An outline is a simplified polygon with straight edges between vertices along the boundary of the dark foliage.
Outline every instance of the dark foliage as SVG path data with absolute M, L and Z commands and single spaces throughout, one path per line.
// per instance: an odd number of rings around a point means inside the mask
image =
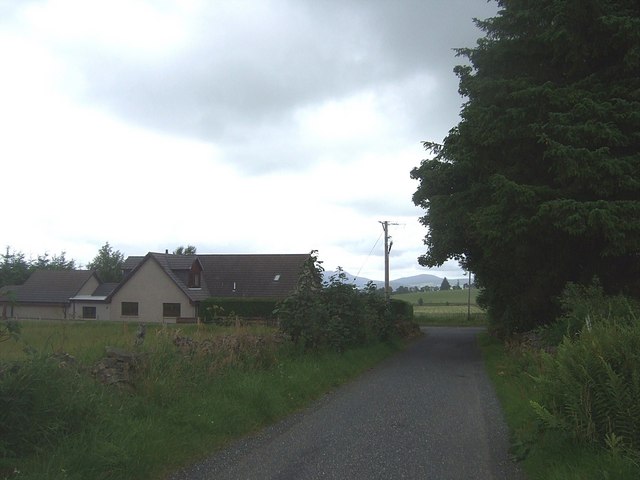
M 119 282 L 122 278 L 122 270 L 124 263 L 124 255 L 118 250 L 114 250 L 110 244 L 107 241 L 100 249 L 96 257 L 86 266 L 90 269 L 95 270 L 99 278 L 104 282 Z
M 339 269 L 337 274 L 332 276 L 328 283 L 324 285 L 320 283 L 322 268 L 313 251 L 311 257 L 303 269 L 296 291 L 282 303 L 278 311 L 281 330 L 299 344 L 306 348 L 329 348 L 340 351 L 352 346 L 361 345 L 377 340 L 387 340 L 393 333 L 393 311 L 398 311 L 398 317 L 410 316 L 405 306 L 407 302 L 394 301 L 395 309 L 390 309 L 383 295 L 370 283 L 362 292 L 352 284 L 347 283 L 347 276 Z
M 459 124 L 449 132 L 442 145 L 425 141 L 425 147 L 435 155 L 413 170 L 411 176 L 421 183 L 412 200 L 427 211 L 421 222 L 429 229 L 425 239 L 427 251 L 419 260 L 422 265 L 435 266 L 456 258 L 466 270 L 473 271 L 483 292 L 477 301 L 487 308 L 494 327 L 505 335 L 550 322 L 559 314 L 558 298 L 566 283 L 588 284 L 597 275 L 606 293 L 624 292 L 636 297 L 640 296 L 640 108 L 640 4 L 635 0 L 543 0 L 532 2 L 521 0 L 501 0 L 498 17 L 477 23 L 486 34 L 474 48 L 458 50 L 471 64 L 455 68 L 460 79 L 459 90 L 466 99 Z
M 254 319 L 258 318 L 268 320 L 275 318 L 275 311 L 278 304 L 278 300 L 255 298 L 234 299 L 226 298 L 209 298 L 200 303 L 200 315 L 202 320 L 206 323 L 219 323 L 220 319 L 236 315 L 245 319 Z
M 48 252 L 43 255 L 38 255 L 36 259 L 27 260 L 22 252 L 16 251 L 7 246 L 4 254 L 0 254 L 1 259 L 0 268 L 0 287 L 11 285 L 21 285 L 26 281 L 33 271 L 37 269 L 58 270 L 70 270 L 76 267 L 74 259 L 66 260 L 66 251 L 50 256 Z

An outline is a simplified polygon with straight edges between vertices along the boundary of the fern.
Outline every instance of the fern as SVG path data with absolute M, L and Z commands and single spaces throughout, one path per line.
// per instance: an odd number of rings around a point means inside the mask
M 640 324 L 624 322 L 619 324 L 612 318 L 606 322 L 600 321 L 593 324 L 591 330 L 584 328 L 577 339 L 565 338 L 559 347 L 555 357 L 548 356 L 543 358 L 542 372 L 537 380 L 544 394 L 544 400 L 539 403 L 532 402 L 532 407 L 545 428 L 561 429 L 575 438 L 605 445 L 609 442 L 624 440 L 624 447 L 640 452 Z

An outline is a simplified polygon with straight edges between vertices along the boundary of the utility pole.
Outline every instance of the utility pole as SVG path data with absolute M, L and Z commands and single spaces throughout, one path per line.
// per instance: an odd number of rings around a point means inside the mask
M 398 223 L 394 223 L 387 221 L 381 221 L 378 223 L 381 223 L 384 231 L 385 265 L 385 288 L 384 286 L 386 300 L 389 301 L 390 294 L 389 275 L 389 255 L 391 248 L 393 242 L 389 242 L 391 237 L 390 237 L 388 232 L 389 228 L 389 225 L 398 225 Z
M 468 323 L 470 323 L 471 313 L 470 315 L 471 295 L 471 271 L 469 271 L 468 274 L 468 279 L 469 277 L 468 284 L 468 314 L 467 319 Z

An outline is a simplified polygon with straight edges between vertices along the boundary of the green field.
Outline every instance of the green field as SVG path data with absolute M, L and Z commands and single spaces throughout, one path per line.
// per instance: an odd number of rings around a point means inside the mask
M 392 295 L 392 298 L 409 302 L 414 306 L 414 320 L 421 325 L 444 326 L 483 326 L 487 324 L 487 315 L 476 303 L 478 289 L 471 289 L 471 302 L 469 306 L 469 290 L 450 290 L 430 292 L 416 292 Z
M 418 316 L 423 315 L 459 314 L 467 314 L 470 309 L 470 314 L 475 314 L 484 313 L 483 309 L 472 303 L 469 308 L 467 305 L 440 305 L 442 304 L 433 305 L 425 304 L 421 306 L 414 305 L 414 315 Z
M 468 290 L 443 290 L 445 291 L 425 292 L 417 292 L 398 294 L 392 294 L 392 298 L 409 302 L 417 306 L 421 297 L 424 305 L 435 304 L 441 305 L 443 304 L 458 305 L 467 304 L 469 294 Z M 471 304 L 475 305 L 478 292 L 478 289 L 471 289 Z

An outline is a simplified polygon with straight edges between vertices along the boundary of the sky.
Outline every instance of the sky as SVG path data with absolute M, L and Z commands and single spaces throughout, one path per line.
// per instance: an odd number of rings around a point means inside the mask
M 384 278 L 384 241 L 381 221 L 391 221 L 390 279 L 427 273 L 450 277 L 465 275 L 454 260 L 432 270 L 419 266 L 417 259 L 425 250 L 423 239 L 427 232 L 417 219 L 425 213 L 411 202 L 418 183 L 409 174 L 427 156 L 421 141 L 441 141 L 458 122 L 462 102 L 453 68 L 465 60 L 455 56 L 454 47 L 473 47 L 482 33 L 471 20 L 495 16 L 497 6 L 484 0 L 109 0 L 0 0 L 0 171 L 3 212 L 0 243 L 33 258 L 44 253 L 65 255 L 85 266 L 106 242 L 126 256 L 192 245 L 201 253 L 307 253 L 315 249 L 327 271 L 339 266 L 353 275 L 379 280 Z

